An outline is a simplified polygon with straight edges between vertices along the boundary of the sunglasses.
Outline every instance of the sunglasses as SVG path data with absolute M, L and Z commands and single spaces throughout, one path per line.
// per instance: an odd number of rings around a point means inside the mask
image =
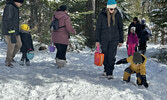
M 115 8 L 110 8 L 111 11 L 117 9 Z
M 133 63 L 137 65 L 143 64 L 141 63 Z

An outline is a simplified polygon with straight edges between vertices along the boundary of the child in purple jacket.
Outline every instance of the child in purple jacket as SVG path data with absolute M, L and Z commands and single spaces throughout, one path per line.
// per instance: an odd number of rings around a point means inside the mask
M 131 28 L 131 32 L 128 36 L 127 42 L 126 43 L 128 47 L 128 52 L 127 50 L 128 56 L 134 55 L 133 54 L 135 51 L 135 46 L 138 46 L 139 41 L 138 40 L 137 34 L 135 33 L 135 29 L 137 28 L 133 27 Z

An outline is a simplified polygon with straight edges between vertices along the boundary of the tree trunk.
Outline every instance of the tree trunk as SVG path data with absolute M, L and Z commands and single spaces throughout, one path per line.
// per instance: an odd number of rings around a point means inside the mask
M 86 44 L 88 47 L 93 48 L 94 46 L 94 36 L 95 38 L 94 31 L 94 23 L 93 19 L 95 19 L 95 13 L 94 15 L 95 12 L 95 0 L 88 0 L 87 3 L 87 11 L 94 11 L 93 13 L 89 14 L 86 15 L 86 23 L 85 27 L 86 25 L 85 29 L 86 27 L 85 32 L 86 40 L 87 38 Z
M 166 32 L 162 31 L 161 40 L 161 44 L 164 45 L 165 45 L 165 33 Z
M 158 34 L 155 34 L 154 37 L 154 44 L 158 44 L 157 43 Z
M 30 9 L 31 13 L 30 18 L 30 22 L 29 23 L 31 28 L 34 28 L 36 26 L 38 18 L 37 14 L 38 10 L 37 12 L 38 8 L 37 4 L 38 6 L 37 1 L 37 0 L 30 0 L 30 6 L 31 8 Z

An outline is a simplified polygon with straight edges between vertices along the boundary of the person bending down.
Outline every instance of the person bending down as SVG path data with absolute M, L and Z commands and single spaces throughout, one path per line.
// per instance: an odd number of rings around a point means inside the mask
M 147 60 L 146 56 L 144 56 L 144 55 L 137 52 L 136 52 L 133 54 L 134 55 L 127 58 L 122 59 L 116 62 L 116 65 L 128 63 L 131 63 L 131 65 L 124 70 L 123 81 L 130 82 L 130 80 L 131 74 L 137 73 L 136 74 L 137 80 L 137 84 L 140 85 L 144 85 L 146 89 L 147 87 L 148 89 L 148 84 L 146 78 L 146 69 L 145 65 Z

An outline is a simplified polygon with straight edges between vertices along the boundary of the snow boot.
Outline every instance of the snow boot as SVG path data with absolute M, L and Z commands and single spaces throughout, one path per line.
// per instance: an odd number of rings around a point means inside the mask
M 62 60 L 57 58 L 56 61 L 56 65 L 59 67 L 57 68 L 61 68 L 65 66 L 66 62 L 66 60 Z
M 21 59 L 20 64 L 22 66 L 24 66 L 24 59 Z
M 11 62 L 5 61 L 5 66 L 13 68 L 13 64 Z
M 30 66 L 30 61 L 26 61 L 25 64 L 26 66 Z
M 107 76 L 106 72 L 103 72 L 102 76 Z
M 113 79 L 114 79 L 113 75 L 109 75 L 107 76 L 108 80 Z

